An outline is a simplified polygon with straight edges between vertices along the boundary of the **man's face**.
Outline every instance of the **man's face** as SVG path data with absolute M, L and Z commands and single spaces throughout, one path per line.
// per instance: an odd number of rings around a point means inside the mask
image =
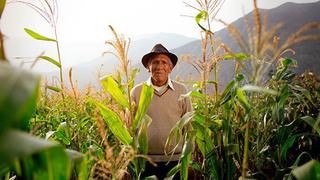
M 162 86 L 163 85 L 167 82 L 168 78 L 169 75 L 172 70 L 173 66 L 170 59 L 167 55 L 162 54 L 158 54 L 158 55 L 153 56 L 151 60 L 149 61 L 148 68 L 151 74 L 152 79 L 154 84 L 158 86 Z

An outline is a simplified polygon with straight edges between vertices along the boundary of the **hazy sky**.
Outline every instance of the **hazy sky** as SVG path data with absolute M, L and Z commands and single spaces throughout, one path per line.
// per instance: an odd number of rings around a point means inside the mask
M 68 46 L 65 44 L 78 43 L 99 43 L 103 44 L 104 41 L 111 38 L 111 34 L 108 28 L 109 24 L 114 26 L 117 31 L 134 39 L 137 36 L 142 34 L 164 32 L 175 33 L 187 36 L 199 38 L 199 29 L 194 19 L 181 16 L 182 15 L 194 15 L 198 13 L 184 5 L 182 0 L 89 0 L 58 0 L 59 9 L 58 30 L 59 39 L 62 46 Z M 22 4 L 16 3 L 11 3 L 6 8 L 1 20 L 1 31 L 10 39 L 14 39 L 20 37 L 28 38 L 23 28 L 27 27 L 52 38 L 53 32 L 48 24 L 36 13 L 31 9 Z M 243 11 L 247 12 L 251 11 L 253 6 L 251 0 L 226 0 L 218 16 L 227 22 L 232 22 L 243 15 Z M 258 6 L 262 8 L 272 8 L 288 1 L 286 0 L 258 0 Z M 304 3 L 318 1 L 316 0 L 291 0 L 290 2 Z M 219 25 L 215 25 L 214 30 L 218 30 L 223 26 Z M 184 0 L 191 4 L 196 4 L 191 0 Z M 96 49 L 102 51 L 102 46 Z M 69 65 L 74 63 L 64 62 Z M 70 51 L 68 48 L 63 51 Z
M 58 23 L 59 37 L 64 40 L 69 41 L 94 41 L 107 37 L 109 33 L 107 27 L 110 23 L 119 31 L 131 37 L 141 34 L 163 32 L 171 32 L 193 37 L 199 37 L 199 29 L 195 23 L 194 19 L 181 16 L 182 15 L 194 15 L 196 12 L 186 7 L 181 0 L 89 0 L 58 0 L 59 8 L 59 18 Z M 9 36 L 24 36 L 23 27 L 29 27 L 45 34 L 50 34 L 49 28 L 45 21 L 37 14 L 32 10 L 21 4 L 16 3 L 8 5 L 2 20 L 2 31 Z M 252 0 L 226 0 L 218 16 L 228 22 L 235 20 L 243 14 L 243 10 L 247 12 L 252 10 Z M 287 1 L 288 0 L 258 0 L 258 6 L 265 8 L 273 8 Z M 291 0 L 290 2 L 304 3 L 318 1 L 316 0 Z M 191 0 L 185 0 L 191 4 L 196 4 Z M 222 26 L 216 26 L 217 31 Z

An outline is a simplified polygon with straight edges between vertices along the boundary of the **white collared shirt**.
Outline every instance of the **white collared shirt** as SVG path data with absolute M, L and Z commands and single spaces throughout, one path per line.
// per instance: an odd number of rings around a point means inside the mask
M 147 85 L 152 85 L 152 86 L 157 92 L 161 94 L 162 93 L 166 90 L 168 86 L 173 90 L 175 90 L 174 88 L 171 80 L 169 76 L 168 79 L 168 80 L 166 84 L 160 87 L 153 84 L 150 76 L 147 81 L 146 80 Z

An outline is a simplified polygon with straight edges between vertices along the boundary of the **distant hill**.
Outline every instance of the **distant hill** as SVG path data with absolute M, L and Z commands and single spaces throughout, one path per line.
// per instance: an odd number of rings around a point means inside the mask
M 93 85 L 95 87 L 100 87 L 98 76 L 98 72 L 101 75 L 105 75 L 113 73 L 116 69 L 119 62 L 112 54 L 105 54 L 104 56 L 100 56 L 90 61 L 73 66 L 72 65 L 73 73 L 73 78 L 77 83 L 79 88 L 82 89 L 89 84 Z M 137 39 L 132 41 L 129 50 L 129 59 L 131 62 L 131 64 L 136 64 L 140 62 L 142 56 L 151 50 L 152 47 L 157 43 L 161 43 L 170 49 L 179 47 L 190 42 L 196 40 L 193 38 L 177 34 L 169 33 L 158 33 L 156 34 L 141 35 Z M 57 71 L 53 71 L 51 72 L 46 72 L 42 73 L 46 79 L 50 79 L 54 76 L 58 76 L 59 72 Z M 66 82 L 68 82 L 68 72 L 70 68 L 66 68 L 63 73 Z M 106 45 L 106 49 L 100 52 L 106 51 L 107 47 Z
M 173 52 L 180 57 L 183 55 L 191 55 L 194 57 L 201 57 L 201 42 L 198 40 L 180 35 L 172 34 L 166 34 L 162 33 L 160 34 L 143 36 L 131 43 L 131 48 L 129 51 L 130 59 L 133 65 L 141 69 L 141 70 L 136 79 L 136 82 L 140 82 L 147 79 L 149 75 L 140 62 L 141 58 L 144 54 L 148 53 L 154 44 L 159 42 L 164 44 L 172 52 Z M 278 35 L 283 41 L 290 34 L 294 32 L 306 23 L 313 22 L 320 22 L 320 14 L 318 11 L 320 8 L 320 2 L 316 2 L 314 3 L 297 4 L 295 3 L 286 3 L 270 10 L 261 9 L 262 15 L 268 10 L 269 18 L 269 28 L 279 22 L 283 23 L 282 28 L 278 31 Z M 101 74 L 104 75 L 112 73 L 117 65 L 117 60 L 111 56 L 98 57 L 95 59 L 86 63 L 79 65 L 73 67 L 74 79 L 78 81 L 79 88 L 82 88 L 89 84 L 100 87 L 97 78 L 98 69 L 101 69 Z M 304 42 L 292 47 L 296 53 L 292 58 L 297 59 L 299 67 L 295 70 L 300 73 L 306 70 L 311 70 L 320 75 L 320 65 L 319 61 L 320 53 L 320 42 L 311 41 L 309 42 Z M 219 70 L 218 77 L 220 84 L 220 90 L 234 77 L 234 62 L 230 61 L 224 61 L 219 64 Z M 195 69 L 190 65 L 180 60 L 176 67 L 172 73 L 171 77 L 178 77 L 183 80 L 193 77 L 194 78 L 199 76 Z M 235 52 L 239 52 L 239 49 L 230 36 L 226 29 L 223 29 L 215 33 L 216 37 L 231 48 Z M 239 29 L 244 34 L 246 33 L 242 17 L 238 19 L 232 23 L 232 24 Z M 250 23 L 252 23 L 252 12 L 248 14 Z M 320 33 L 319 30 L 312 33 Z M 67 76 L 67 69 L 65 72 Z M 47 75 L 52 76 L 53 74 Z
M 263 15 L 267 10 L 269 14 L 269 28 L 279 22 L 283 22 L 283 27 L 279 30 L 277 35 L 281 38 L 281 43 L 290 34 L 296 31 L 305 24 L 311 22 L 320 22 L 320 15 L 319 11 L 320 7 L 320 0 L 319 2 L 302 4 L 290 3 L 286 3 L 270 10 L 260 9 Z M 301 73 L 307 70 L 312 70 L 318 75 L 320 75 L 320 41 L 311 41 L 307 42 L 303 42 L 292 47 L 297 54 L 288 56 L 297 60 L 299 66 L 296 70 L 296 72 Z M 234 62 L 230 61 L 225 61 L 220 63 L 218 77 L 220 83 L 220 88 L 222 88 L 234 77 Z M 179 56 L 184 55 L 190 55 L 198 57 L 201 57 L 201 43 L 199 40 L 188 43 L 186 45 L 170 50 Z M 200 77 L 193 67 L 186 63 L 180 61 L 180 63 L 172 74 L 173 77 L 177 76 L 184 79 L 191 76 L 196 77 Z M 239 49 L 230 36 L 226 28 L 215 33 L 215 36 L 228 46 L 235 52 L 239 52 Z M 246 33 L 243 21 L 243 17 L 231 23 L 236 27 L 244 34 Z M 147 74 L 140 74 L 139 80 L 146 78 Z M 249 13 L 249 20 L 252 24 L 252 12 Z M 312 32 L 320 34 L 320 30 Z
M 171 49 L 173 49 L 184 45 L 197 39 L 177 34 L 169 33 L 158 33 L 156 34 L 151 34 L 139 36 L 139 38 L 132 42 L 132 43 L 129 50 L 129 56 L 132 64 L 135 64 L 140 62 L 142 56 L 151 50 L 154 45 L 158 43 L 159 43 L 163 44 L 166 48 Z

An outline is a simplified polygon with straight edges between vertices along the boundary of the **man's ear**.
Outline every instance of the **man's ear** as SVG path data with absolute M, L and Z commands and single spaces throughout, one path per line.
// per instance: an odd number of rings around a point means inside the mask
M 170 73 L 171 73 L 173 69 L 173 65 L 171 63 L 170 68 Z

